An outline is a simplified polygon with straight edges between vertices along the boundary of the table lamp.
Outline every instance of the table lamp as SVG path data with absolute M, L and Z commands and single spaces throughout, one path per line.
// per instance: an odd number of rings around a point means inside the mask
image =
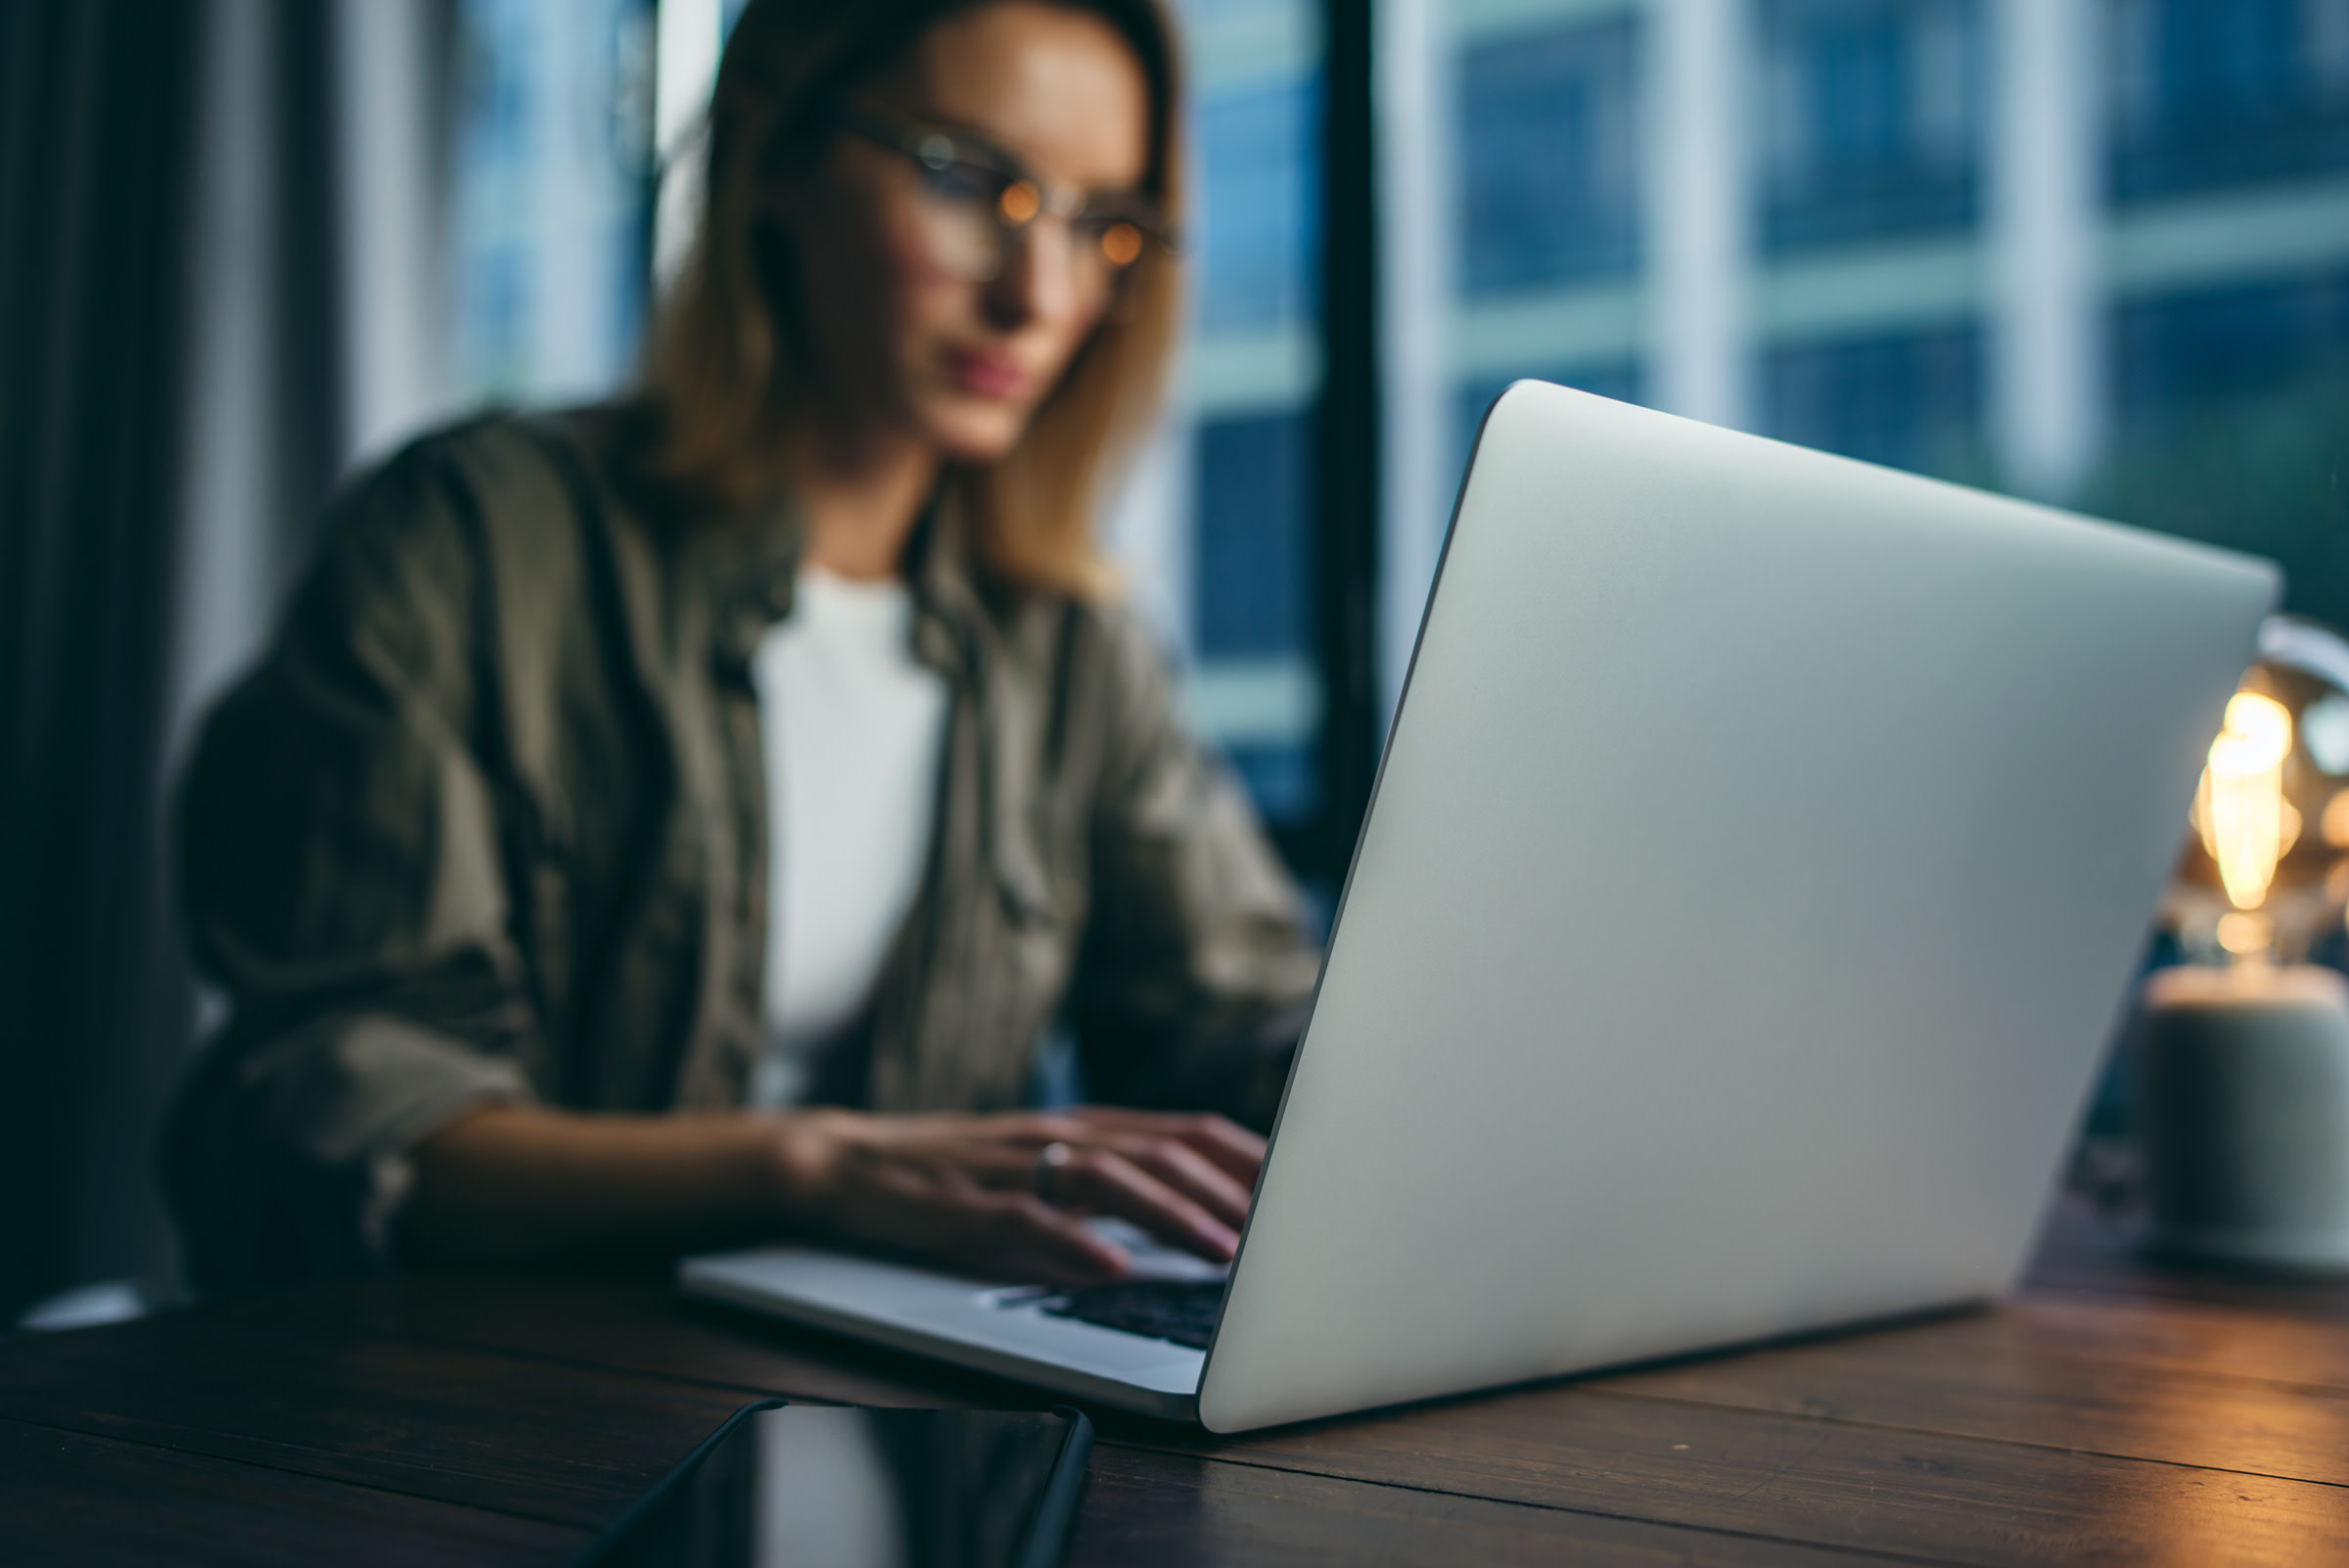
M 2132 1036 L 2137 1124 L 2143 1158 L 2151 1247 L 2164 1253 L 2265 1266 L 2349 1271 L 2349 982 L 2311 956 L 2344 950 L 2344 905 L 2349 902 L 2349 643 L 2315 623 L 2280 616 L 2261 628 L 2260 659 L 2230 703 L 2195 794 L 2187 845 L 2161 915 L 2186 963 L 2153 971 L 2142 988 Z

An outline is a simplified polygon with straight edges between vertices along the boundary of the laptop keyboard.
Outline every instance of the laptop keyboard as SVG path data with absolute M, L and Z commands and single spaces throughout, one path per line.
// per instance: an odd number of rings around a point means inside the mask
M 1220 1279 L 1199 1280 L 1135 1280 L 1080 1288 L 1041 1302 L 1044 1313 L 1204 1350 L 1208 1347 L 1221 1308 L 1225 1282 Z

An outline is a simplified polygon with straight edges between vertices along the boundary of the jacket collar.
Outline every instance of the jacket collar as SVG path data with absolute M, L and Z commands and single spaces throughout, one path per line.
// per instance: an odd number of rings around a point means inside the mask
M 746 669 L 768 627 L 793 610 L 796 573 L 805 548 L 805 527 L 797 503 L 786 496 L 754 511 L 710 521 L 693 529 L 693 538 L 709 584 L 714 657 L 721 668 Z
M 715 629 L 721 660 L 747 664 L 767 628 L 794 611 L 797 572 L 805 552 L 806 530 L 800 505 L 788 494 L 758 510 L 699 528 L 717 619 Z M 948 675 L 963 674 L 990 619 L 966 514 L 952 486 L 941 484 L 908 540 L 904 576 L 915 604 L 914 650 L 923 663 Z
M 915 654 L 925 665 L 952 676 L 980 656 L 988 621 L 968 519 L 954 486 L 942 484 L 908 542 L 905 576 L 915 606 L 913 637 Z M 979 671 L 973 668 L 966 672 L 975 679 Z

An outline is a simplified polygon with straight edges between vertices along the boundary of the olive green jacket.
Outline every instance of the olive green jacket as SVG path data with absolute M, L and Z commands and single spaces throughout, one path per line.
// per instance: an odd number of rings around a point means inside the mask
M 198 1280 L 214 1288 L 381 1266 L 415 1143 L 471 1104 L 503 1099 L 616 1112 L 737 1105 L 761 1043 L 769 819 L 751 656 L 764 630 L 790 612 L 799 531 L 791 520 L 687 520 L 624 482 L 610 415 L 485 419 L 420 441 L 354 489 L 263 664 L 212 713 L 183 787 L 178 827 L 185 922 L 199 964 L 229 992 L 234 1012 L 184 1086 L 165 1144 L 167 1175 Z M 1119 610 L 990 582 L 942 505 L 911 546 L 915 656 L 946 676 L 952 693 L 930 866 L 851 1049 L 849 1100 L 884 1111 L 1020 1105 L 1046 1032 L 1066 1022 L 1098 1099 L 1269 1116 L 1317 966 L 1294 890 L 1229 777 L 1185 735 L 1162 665 L 1138 623 Z

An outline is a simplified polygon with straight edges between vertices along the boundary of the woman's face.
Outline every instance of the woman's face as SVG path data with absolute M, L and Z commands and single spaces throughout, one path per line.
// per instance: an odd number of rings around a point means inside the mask
M 814 361 L 817 417 L 847 438 L 910 436 L 948 459 L 986 463 L 1008 452 L 1109 303 L 1097 271 L 1079 264 L 1065 224 L 1046 216 L 1007 247 L 998 276 L 981 282 L 945 262 L 924 222 L 922 173 L 913 160 L 864 137 L 835 134 L 815 177 L 786 210 L 802 265 L 804 333 Z M 1014 157 L 1041 185 L 1103 194 L 1129 192 L 1145 175 L 1149 143 L 1147 83 L 1122 36 L 1095 15 L 1031 0 L 998 0 L 950 16 L 928 29 L 903 67 L 855 96 L 858 104 L 914 125 L 968 133 Z

